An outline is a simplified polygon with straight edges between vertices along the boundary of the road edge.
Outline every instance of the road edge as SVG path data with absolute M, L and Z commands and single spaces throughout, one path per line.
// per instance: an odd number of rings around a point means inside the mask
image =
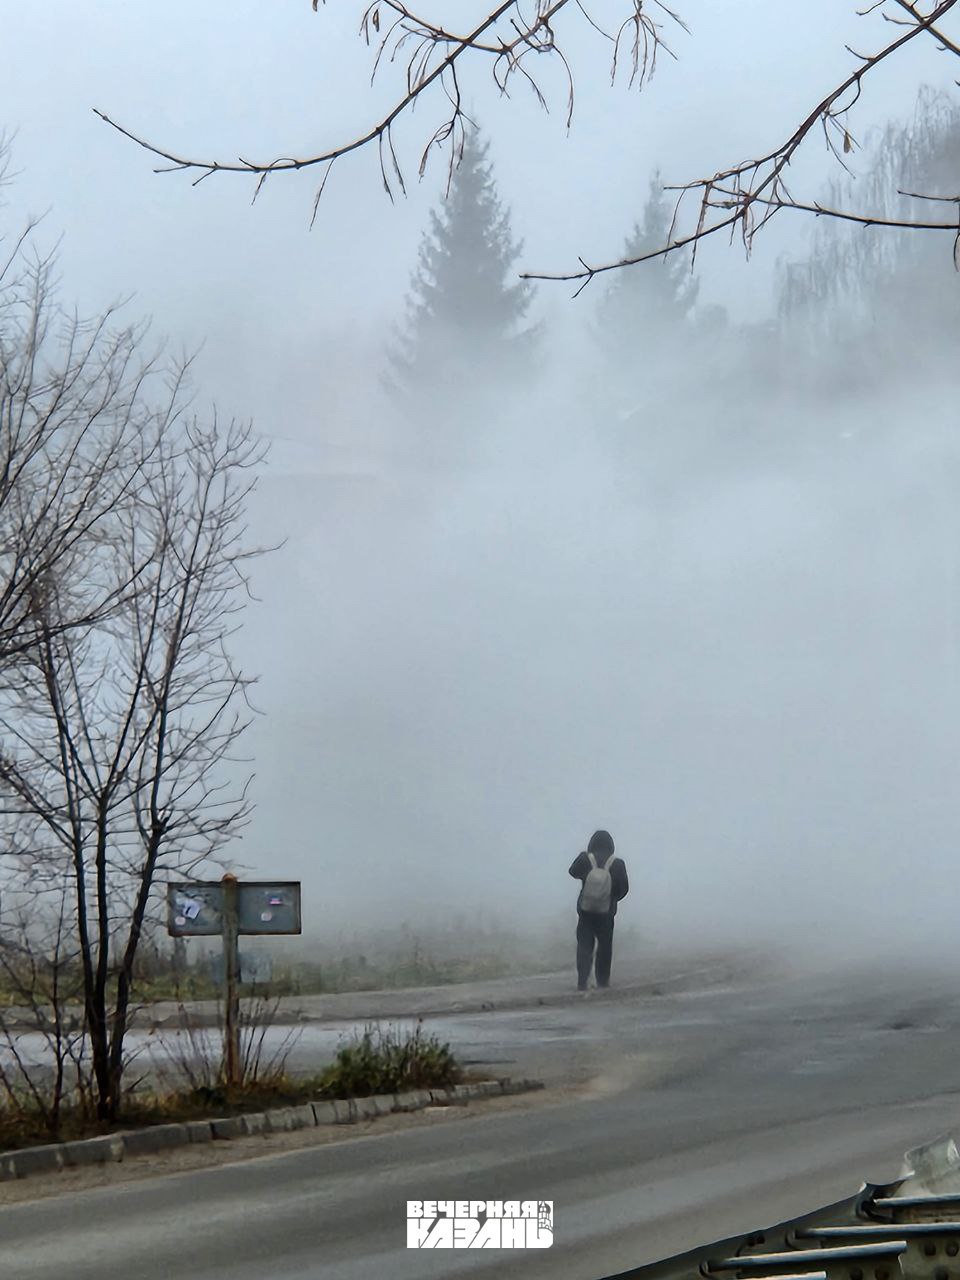
M 420 1089 L 393 1094 L 344 1099 L 323 1100 L 234 1116 L 158 1125 L 84 1139 L 24 1148 L 0 1153 L 0 1181 L 18 1180 L 35 1175 L 59 1172 L 65 1169 L 120 1162 L 129 1157 L 153 1154 L 183 1146 L 325 1126 L 348 1125 L 390 1114 L 420 1111 L 432 1106 L 455 1106 L 492 1097 L 514 1095 L 545 1088 L 540 1080 L 503 1078 L 436 1089 Z

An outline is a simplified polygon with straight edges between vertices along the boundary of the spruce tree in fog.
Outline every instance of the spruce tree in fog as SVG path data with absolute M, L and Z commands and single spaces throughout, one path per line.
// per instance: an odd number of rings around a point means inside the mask
M 404 315 L 391 356 L 394 386 L 415 398 L 456 395 L 519 380 L 531 371 L 536 349 L 537 329 L 523 325 L 532 300 L 532 286 L 518 279 L 517 261 L 522 245 L 513 238 L 508 211 L 501 205 L 485 145 L 475 128 L 467 133 L 459 163 L 453 170 L 447 196 L 431 214 L 429 226 L 422 239 Z
M 630 360 L 632 370 L 642 369 L 646 358 L 658 359 L 665 348 L 675 349 L 677 341 L 689 330 L 700 285 L 691 275 L 689 257 L 674 253 L 667 257 L 617 272 L 598 308 L 598 335 L 606 353 L 617 362 Z M 669 240 L 673 210 L 664 193 L 659 172 L 651 178 L 649 193 L 641 220 L 636 222 L 624 246 L 623 258 L 633 258 L 655 249 Z

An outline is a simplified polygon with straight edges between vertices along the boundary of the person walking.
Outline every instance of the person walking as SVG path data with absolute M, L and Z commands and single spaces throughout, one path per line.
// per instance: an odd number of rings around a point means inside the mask
M 569 868 L 569 874 L 582 882 L 577 902 L 578 920 L 576 933 L 578 990 L 587 990 L 590 973 L 595 961 L 596 984 L 599 989 L 609 988 L 612 957 L 613 928 L 618 904 L 628 893 L 629 885 L 626 867 L 622 858 L 615 855 L 614 841 L 606 830 L 597 830 L 591 837 L 586 851 L 579 854 Z

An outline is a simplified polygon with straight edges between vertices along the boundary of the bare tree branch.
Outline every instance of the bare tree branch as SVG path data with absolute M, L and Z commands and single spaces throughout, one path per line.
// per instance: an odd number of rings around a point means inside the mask
M 956 4 L 958 0 L 940 0 L 927 15 L 920 15 L 917 6 L 909 6 L 914 16 L 904 31 L 874 54 L 858 58 L 861 64 L 814 106 L 788 138 L 776 148 L 759 157 L 701 179 L 668 188 L 680 192 L 680 204 L 691 193 L 697 196 L 696 224 L 690 233 L 672 237 L 665 245 L 634 258 L 622 258 L 599 265 L 589 265 L 581 258 L 581 268 L 564 272 L 522 272 L 524 279 L 578 282 L 578 293 L 598 275 L 654 259 L 691 247 L 719 232 L 738 232 L 748 252 L 755 236 L 778 210 L 789 208 L 821 216 L 832 216 L 869 225 L 896 225 L 928 230 L 958 231 L 956 223 L 914 221 L 889 223 L 880 217 L 831 210 L 793 197 L 784 183 L 785 171 L 810 133 L 820 125 L 830 149 L 839 160 L 853 147 L 845 117 L 860 95 L 865 77 L 923 33 L 929 33 Z
M 683 28 L 682 18 L 659 0 L 645 6 L 642 0 L 630 0 L 615 37 L 603 32 L 582 3 L 571 4 L 570 0 L 536 0 L 528 17 L 520 0 L 507 0 L 488 11 L 468 33 L 455 34 L 440 22 L 416 14 L 399 0 L 376 0 L 363 12 L 359 34 L 375 50 L 372 79 L 386 66 L 404 63 L 403 87 L 392 107 L 371 127 L 353 138 L 303 157 L 279 156 L 267 161 L 192 158 L 154 143 L 125 126 L 100 108 L 92 108 L 101 120 L 165 163 L 154 172 L 192 172 L 194 185 L 217 173 L 249 174 L 257 177 L 256 196 L 269 175 L 318 167 L 326 169 L 314 203 L 314 215 L 334 161 L 372 145 L 378 149 L 383 187 L 390 198 L 405 191 L 405 178 L 393 141 L 393 127 L 432 87 L 440 90 L 452 110 L 432 133 L 422 151 L 419 166 L 421 177 L 431 153 L 441 143 L 450 142 L 450 163 L 455 166 L 462 143 L 463 113 L 458 75 L 461 63 L 473 56 L 491 63 L 494 81 L 500 93 L 509 96 L 510 81 L 518 74 L 546 110 L 548 102 L 526 64 L 532 57 L 553 57 L 563 67 L 568 87 L 566 114 L 568 127 L 573 117 L 574 83 L 571 65 L 556 37 L 554 22 L 567 9 L 580 17 L 588 28 L 613 43 L 611 77 L 615 79 L 623 49 L 628 50 L 631 64 L 630 81 L 641 86 L 654 72 L 658 50 L 671 52 L 663 40 L 662 25 L 649 14 L 650 7 L 660 11 L 664 18 Z M 382 14 L 389 13 L 390 20 L 384 24 Z
M 492 7 L 466 34 L 453 32 L 442 22 L 413 12 L 402 0 L 375 0 L 364 13 L 359 33 L 374 49 L 373 78 L 400 62 L 404 77 L 393 106 L 370 128 L 345 141 L 299 158 L 281 156 L 265 162 L 195 158 L 154 144 L 97 109 L 97 114 L 108 124 L 166 163 L 156 171 L 190 171 L 198 182 L 215 173 L 246 173 L 258 177 L 258 191 L 267 175 L 322 165 L 325 174 L 312 206 L 314 218 L 334 161 L 373 144 L 378 149 L 383 187 L 391 199 L 406 189 L 403 168 L 394 145 L 393 126 L 431 88 L 440 91 L 448 109 L 440 124 L 430 131 L 418 167 L 421 175 L 434 148 L 447 146 L 451 171 L 462 153 L 464 118 L 460 76 L 476 61 L 489 64 L 499 93 L 507 95 L 514 76 L 527 85 L 545 110 L 549 99 L 527 64 L 543 56 L 559 64 L 567 85 L 567 124 L 573 116 L 574 72 L 569 51 L 576 41 L 575 22 L 611 49 L 611 80 L 623 63 L 629 64 L 629 82 L 642 86 L 654 71 L 659 53 L 675 56 L 664 36 L 665 25 L 687 30 L 680 14 L 665 4 L 625 0 L 622 19 L 600 21 L 587 0 L 536 0 L 531 12 L 517 1 Z M 578 267 L 561 271 L 527 271 L 523 279 L 576 282 L 582 288 L 600 274 L 687 249 L 718 233 L 737 234 L 748 253 L 758 232 L 782 209 L 882 226 L 957 233 L 955 223 L 918 218 L 888 221 L 871 210 L 834 210 L 793 194 L 786 184 L 786 170 L 811 134 L 818 131 L 835 160 L 844 168 L 857 145 L 848 121 L 869 77 L 919 36 L 934 41 L 939 51 L 960 56 L 960 44 L 943 25 L 958 0 L 879 0 L 859 11 L 865 19 L 876 15 L 897 34 L 870 54 L 847 48 L 857 65 L 814 105 L 782 143 L 752 159 L 670 188 L 680 192 L 677 226 L 689 208 L 691 223 L 654 251 L 635 258 L 620 258 L 595 265 L 582 256 Z

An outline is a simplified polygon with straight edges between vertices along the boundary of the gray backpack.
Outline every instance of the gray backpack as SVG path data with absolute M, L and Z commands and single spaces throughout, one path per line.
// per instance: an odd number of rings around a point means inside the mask
M 595 854 L 587 853 L 591 867 L 584 880 L 578 908 L 582 912 L 606 914 L 610 911 L 612 895 L 611 867 L 614 860 L 613 856 L 608 857 L 606 865 L 599 867 Z

